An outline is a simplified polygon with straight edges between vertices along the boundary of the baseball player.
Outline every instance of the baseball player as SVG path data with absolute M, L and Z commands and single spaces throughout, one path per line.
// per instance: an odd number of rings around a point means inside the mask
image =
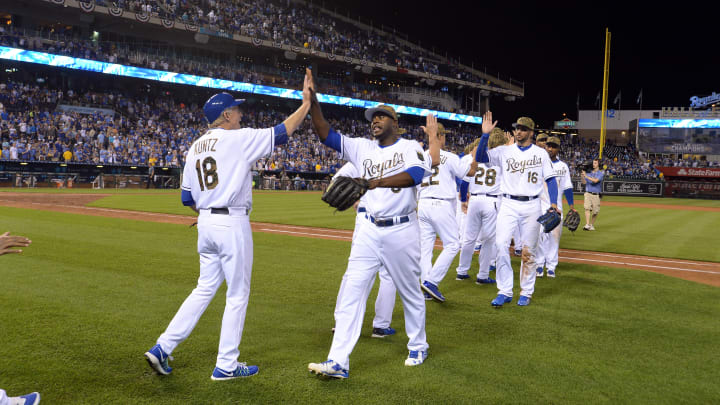
M 421 241 L 421 286 L 425 293 L 440 302 L 444 302 L 445 298 L 438 288 L 439 283 L 445 276 L 460 247 L 458 237 L 455 214 L 456 179 L 474 175 L 477 164 L 474 160 L 468 164 L 462 165 L 459 157 L 453 153 L 442 149 L 445 145 L 445 136 L 447 132 L 442 124 L 438 124 L 438 137 L 441 145 L 440 156 L 440 164 L 432 167 L 432 174 L 425 177 L 419 187 L 418 218 L 420 223 Z M 443 249 L 433 265 L 432 260 L 434 246 L 437 234 L 442 239 Z M 428 154 L 425 159 L 430 159 Z
M 457 269 L 457 280 L 469 279 L 468 271 L 471 264 L 473 253 L 473 245 L 479 237 L 482 245 L 479 255 L 479 269 L 476 280 L 476 284 L 494 284 L 495 280 L 489 277 L 491 261 L 497 256 L 495 244 L 496 223 L 497 211 L 499 207 L 499 199 L 501 179 L 501 168 L 487 163 L 477 164 L 476 172 L 468 186 L 468 191 L 470 195 L 467 205 L 467 215 L 465 229 L 462 237 L 460 257 Z M 490 129 L 493 124 L 489 121 L 483 121 L 483 132 L 489 128 L 491 133 L 488 142 L 490 151 L 491 150 L 506 143 L 505 133 L 499 128 Z
M 375 305 L 375 316 L 373 320 L 373 326 L 372 337 L 379 338 L 383 338 L 387 336 L 393 335 L 397 332 L 390 326 L 395 303 L 396 289 L 389 274 L 385 268 L 382 266 L 378 273 L 379 283 L 379 287 Z M 355 227 L 352 240 L 354 241 L 359 232 L 359 228 L 368 222 L 366 216 L 366 210 L 363 196 L 356 205 L 356 216 Z M 348 162 L 337 171 L 334 178 L 344 176 L 356 178 L 361 177 L 360 173 L 352 163 Z M 346 280 L 344 276 L 339 290 L 343 289 Z M 336 311 L 340 303 L 339 299 L 336 303 Z
M 522 245 L 523 245 L 520 233 L 520 229 L 521 227 L 519 223 L 513 234 L 514 248 L 515 257 L 516 256 L 520 257 L 522 252 Z M 548 135 L 540 131 L 535 138 L 535 143 L 539 148 L 545 149 L 545 143 L 547 139 Z
M 343 287 L 339 292 L 335 314 L 336 328 L 327 361 L 307 365 L 310 372 L 334 378 L 349 378 L 349 357 L 359 337 L 367 298 L 376 273 L 382 265 L 391 276 L 403 303 L 409 354 L 405 362 L 405 366 L 415 366 L 423 363 L 427 356 L 428 347 L 425 330 L 425 302 L 418 281 L 420 277 L 420 252 L 419 229 L 416 211 L 417 195 L 415 187 L 425 175 L 431 173 L 431 166 L 440 163 L 440 148 L 437 136 L 437 119 L 429 114 L 427 118 L 427 127 L 422 127 L 429 135 L 430 162 L 426 157 L 419 143 L 399 137 L 397 115 L 391 107 L 383 105 L 366 110 L 365 117 L 370 121 L 373 140 L 346 137 L 333 130 L 323 116 L 319 103 L 313 98 L 311 112 L 314 129 L 323 143 L 339 152 L 341 158 L 349 161 L 362 171 L 362 178 L 369 180 L 369 188 L 365 196 L 366 218 L 370 223 L 361 226 L 352 245 Z
M 502 171 L 501 191 L 503 198 L 497 218 L 496 235 L 496 245 L 498 250 L 496 276 L 499 293 L 491 303 L 496 308 L 512 301 L 513 293 L 513 272 L 510 261 L 509 248 L 512 230 L 521 222 L 522 257 L 523 261 L 520 270 L 521 295 L 517 305 L 524 306 L 529 305 L 534 289 L 536 273 L 535 258 L 540 226 L 537 220 L 542 214 L 539 197 L 543 188 L 543 181 L 547 184 L 551 207 L 557 211 L 557 184 L 551 161 L 547 151 L 532 144 L 532 136 L 535 125 L 533 120 L 527 117 L 520 117 L 514 125 L 516 144 L 499 146 L 488 151 L 489 134 L 483 134 L 475 159 L 482 163 L 490 161 L 490 165 L 500 167 Z M 484 116 L 483 121 L 492 122 L 492 114 L 489 110 Z
M 551 278 L 555 277 L 555 272 L 558 262 L 559 243 L 562 232 L 562 226 L 557 226 L 553 231 L 546 233 L 540 230 L 538 247 L 536 260 L 537 270 L 537 277 L 543 277 L 543 266 L 547 271 L 547 276 Z M 561 142 L 558 137 L 552 136 L 547 139 L 545 148 L 550 157 L 559 187 L 563 192 L 569 206 L 570 210 L 574 211 L 573 186 L 567 164 L 558 158 Z M 546 186 L 541 195 L 541 210 L 544 212 L 551 207 Z M 562 198 L 559 197 L 557 203 L 558 208 L 562 216 Z
M 158 374 L 167 375 L 172 371 L 167 361 L 176 347 L 188 337 L 223 281 L 227 283 L 226 303 L 222 324 L 216 367 L 211 376 L 211 380 L 226 380 L 255 375 L 259 367 L 238 363 L 239 348 L 249 297 L 253 255 L 253 244 L 249 216 L 252 204 L 251 197 L 252 180 L 250 169 L 259 158 L 270 155 L 276 145 L 285 144 L 307 115 L 310 105 L 310 93 L 306 82 L 303 91 L 303 104 L 283 122 L 273 128 L 253 129 L 241 127 L 242 112 L 238 106 L 245 100 L 237 100 L 228 93 L 217 93 L 204 104 L 204 113 L 209 125 L 208 131 L 193 143 L 188 152 L 183 174 L 182 191 L 182 202 L 198 213 L 198 251 L 200 259 L 200 274 L 197 286 L 187 298 L 155 345 L 145 355 L 149 364 Z

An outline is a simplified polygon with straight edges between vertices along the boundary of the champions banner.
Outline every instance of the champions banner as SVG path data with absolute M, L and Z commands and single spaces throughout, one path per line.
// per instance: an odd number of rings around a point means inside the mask
M 676 154 L 720 154 L 720 119 L 639 119 L 638 146 L 639 151 L 647 153 Z
M 678 167 L 655 167 L 662 172 L 665 177 L 692 177 L 715 178 L 720 178 L 720 168 L 700 168 Z

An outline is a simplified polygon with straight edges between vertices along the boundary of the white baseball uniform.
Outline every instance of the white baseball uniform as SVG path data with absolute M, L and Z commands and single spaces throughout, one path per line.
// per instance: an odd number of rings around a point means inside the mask
M 364 198 L 369 223 L 360 227 L 353 241 L 347 269 L 343 279 L 343 286 L 339 293 L 335 314 L 336 328 L 328 358 L 349 371 L 349 357 L 360 335 L 367 300 L 375 275 L 381 267 L 385 267 L 398 291 L 404 307 L 405 329 L 409 339 L 407 347 L 412 351 L 427 351 L 425 328 L 425 300 L 420 288 L 420 252 L 419 229 L 416 211 L 417 197 L 415 187 L 401 188 L 378 188 L 367 191 Z M 420 144 L 415 141 L 400 138 L 393 145 L 381 146 L 377 141 L 360 138 L 350 138 L 331 131 L 325 143 L 340 152 L 340 158 L 347 160 L 358 168 L 365 179 L 375 179 L 393 176 L 414 167 L 421 168 L 425 174 L 429 174 L 431 162 L 426 159 Z
M 479 238 L 482 245 L 479 255 L 479 264 L 478 279 L 487 279 L 489 275 L 489 267 L 493 259 L 497 256 L 495 244 L 497 209 L 499 209 L 499 195 L 502 176 L 500 167 L 485 163 L 479 163 L 475 176 L 470 178 L 468 190 L 469 197 L 466 221 L 464 233 L 461 239 L 461 248 L 459 264 L 456 271 L 460 275 L 467 275 L 471 264 L 475 243 Z
M 373 328 L 379 328 L 384 329 L 390 327 L 394 306 L 395 305 L 396 289 L 389 274 L 385 268 L 381 267 L 378 273 L 379 285 L 377 297 L 375 303 L 375 316 L 373 320 Z M 352 239 L 354 244 L 356 237 L 359 233 L 359 229 L 364 225 L 370 223 L 366 217 L 366 210 L 363 196 L 359 201 L 356 216 L 355 226 Z M 361 177 L 361 175 L 353 164 L 348 162 L 337 171 L 334 178 L 345 176 L 355 178 Z M 344 277 L 339 290 L 342 290 L 346 281 Z M 336 310 L 338 309 L 340 293 L 336 304 Z
M 459 244 L 457 226 L 455 215 L 456 205 L 456 183 L 455 179 L 464 177 L 468 172 L 470 164 L 461 165 L 460 157 L 451 152 L 440 150 L 440 165 L 432 167 L 432 173 L 424 178 L 422 183 L 418 187 L 418 218 L 420 222 L 421 242 L 421 255 L 422 281 L 428 281 L 436 285 L 444 278 L 459 249 Z M 438 234 L 443 243 L 443 249 L 433 265 L 432 260 L 435 241 Z M 431 160 L 429 152 L 426 152 L 425 160 Z
M 0 405 L 10 405 L 9 398 L 6 394 L 6 392 L 2 389 L 0 389 Z
M 541 269 L 545 266 L 548 271 L 555 271 L 558 261 L 559 244 L 562 233 L 562 225 L 558 225 L 553 231 L 546 233 L 540 229 L 538 248 L 536 255 L 536 266 Z M 557 206 L 561 214 L 563 213 L 562 200 L 561 192 L 568 189 L 572 190 L 573 186 L 569 169 L 566 163 L 560 160 L 557 160 L 552 162 L 558 185 L 558 191 Z M 542 212 L 547 211 L 551 206 L 546 185 L 541 195 L 541 208 Z
M 275 142 L 275 131 L 286 131 L 282 124 L 274 128 L 226 130 L 221 128 L 211 129 L 193 143 L 189 150 L 183 172 L 182 190 L 191 192 L 196 207 L 199 211 L 197 248 L 200 260 L 200 273 L 197 286 L 187 298 L 157 342 L 166 353 L 171 354 L 177 346 L 188 337 L 223 281 L 227 282 L 226 304 L 222 322 L 216 367 L 226 370 L 236 370 L 239 349 L 250 291 L 250 282 L 253 259 L 253 244 L 249 216 L 252 205 L 252 180 L 250 169 L 257 160 L 272 153 Z
M 521 226 L 521 239 L 529 260 L 521 265 L 520 273 L 521 295 L 531 298 L 534 291 L 536 273 L 535 258 L 540 226 L 536 219 L 542 215 L 539 197 L 543 189 L 545 180 L 555 176 L 550 158 L 547 151 L 533 144 L 523 148 L 515 144 L 501 146 L 488 150 L 490 165 L 500 167 L 502 178 L 500 190 L 504 196 L 498 213 L 496 230 L 497 264 L 496 276 L 499 293 L 509 297 L 513 297 L 513 272 L 510 261 L 509 248 L 513 230 L 520 222 Z

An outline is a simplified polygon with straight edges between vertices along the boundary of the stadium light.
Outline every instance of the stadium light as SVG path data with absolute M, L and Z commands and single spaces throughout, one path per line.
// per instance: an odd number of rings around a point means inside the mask
M 105 74 L 149 80 L 168 83 L 181 84 L 276 97 L 298 100 L 302 100 L 302 91 L 213 78 L 123 65 L 26 50 L 15 48 L 0 46 L 0 59 L 39 64 L 43 65 L 95 72 Z M 393 104 L 387 104 L 395 109 L 398 114 L 425 116 L 430 113 L 441 119 L 476 124 L 482 124 L 482 117 Z M 365 100 L 317 93 L 318 102 L 358 108 L 371 108 L 383 103 L 376 101 Z M 515 96 L 505 96 L 510 97 L 514 100 Z

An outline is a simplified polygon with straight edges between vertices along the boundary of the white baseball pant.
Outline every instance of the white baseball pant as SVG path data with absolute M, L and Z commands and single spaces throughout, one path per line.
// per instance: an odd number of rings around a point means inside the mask
M 396 295 L 396 289 L 389 274 L 385 268 L 382 266 L 378 273 L 379 285 L 378 292 L 375 303 L 375 316 L 373 320 L 373 328 L 379 328 L 384 329 L 390 327 L 391 324 Z M 356 215 L 356 221 L 353 236 L 353 244 L 361 226 L 368 224 L 373 225 L 365 216 L 364 210 Z M 336 312 L 340 301 L 341 292 L 339 293 L 336 303 Z M 342 279 L 340 290 L 343 290 L 345 282 L 345 278 Z
M 538 247 L 536 257 L 536 268 L 544 267 L 549 271 L 554 271 L 556 268 L 558 263 L 559 249 L 559 244 L 562 233 L 562 221 L 554 230 L 548 233 L 543 232 L 542 227 L 540 227 Z
M 405 319 L 405 328 L 409 341 L 407 346 L 409 350 L 423 351 L 428 349 L 425 330 L 425 301 L 418 281 L 420 277 L 420 252 L 419 227 L 416 214 L 410 213 L 408 222 L 386 227 L 379 227 L 373 224 L 364 225 L 354 240 L 335 311 L 335 322 L 336 328 L 328 358 L 333 360 L 345 369 L 349 369 L 349 357 L 360 335 L 367 299 L 376 273 L 384 266 L 392 279 L 403 303 Z
M 541 214 L 540 201 L 539 197 L 529 201 L 519 201 L 504 197 L 498 214 L 496 232 L 497 260 L 496 266 L 497 286 L 500 294 L 513 297 L 513 270 L 511 266 L 509 251 L 510 241 L 515 228 L 520 225 L 520 237 L 523 241 L 523 262 L 520 269 L 520 275 L 521 295 L 531 297 L 534 291 L 536 273 L 535 256 L 539 235 L 540 224 L 536 220 Z
M 239 350 L 249 297 L 253 257 L 253 244 L 249 216 L 233 211 L 229 215 L 211 214 L 209 210 L 201 210 L 198 219 L 198 250 L 200 258 L 200 274 L 197 286 L 186 299 L 166 329 L 157 342 L 167 354 L 171 354 L 177 346 L 189 336 L 223 281 L 227 282 L 226 304 L 223 318 L 216 366 L 225 370 L 236 370 L 238 362 Z
M 462 238 L 459 264 L 456 270 L 458 274 L 463 275 L 467 274 L 471 265 L 475 244 L 478 239 L 482 245 L 479 256 L 479 269 L 477 278 L 481 279 L 485 279 L 489 277 L 489 270 L 490 262 L 495 259 L 496 255 L 495 241 L 497 210 L 497 198 L 484 195 L 471 196 L 468 203 L 468 207 L 465 230 Z
M 3 389 L 0 389 L 0 405 L 10 405 L 9 399 L 6 393 Z
M 454 214 L 455 210 L 454 201 L 429 198 L 420 198 L 418 205 L 418 215 L 420 227 L 421 243 L 421 281 L 428 281 L 437 285 L 443 280 L 460 247 Z M 443 245 L 443 249 L 433 266 L 432 262 L 434 246 L 436 239 L 436 235 L 439 235 Z

